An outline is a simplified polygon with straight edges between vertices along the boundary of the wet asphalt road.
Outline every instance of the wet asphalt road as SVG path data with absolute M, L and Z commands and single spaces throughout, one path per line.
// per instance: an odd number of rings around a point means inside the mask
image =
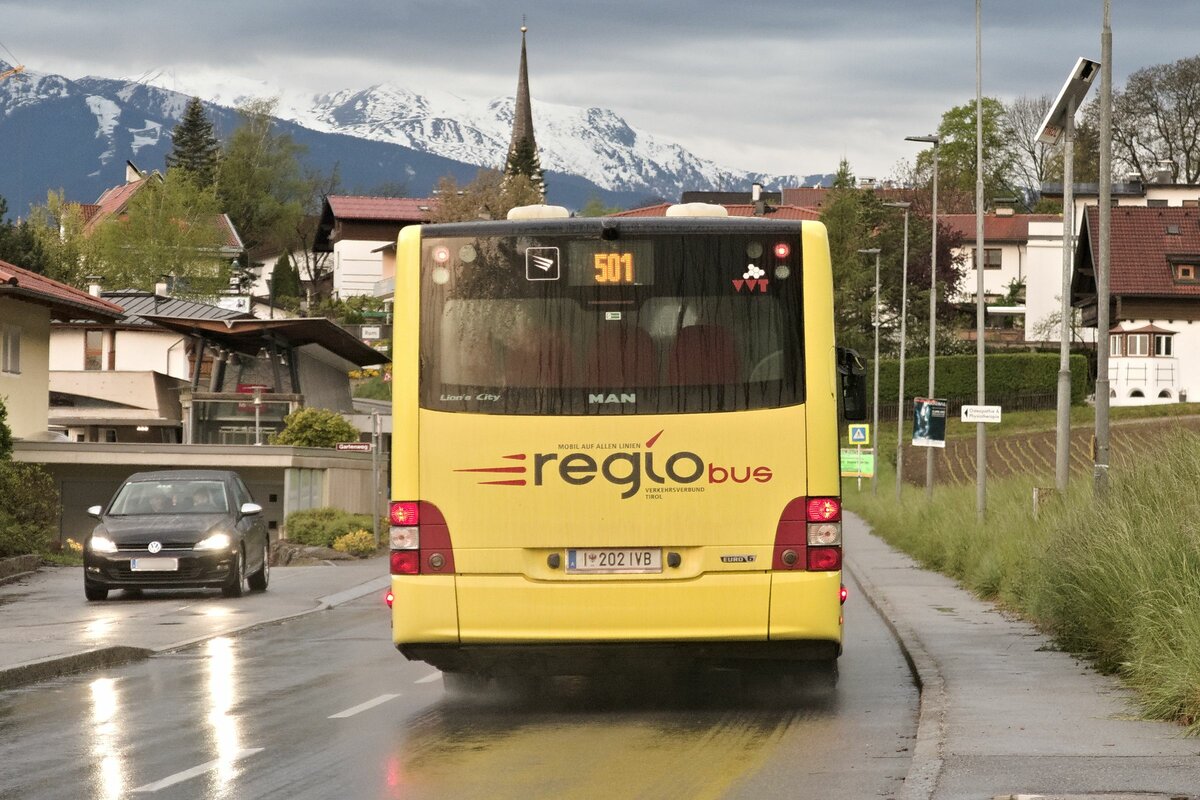
M 338 608 L 119 668 L 95 671 L 0 693 L 0 799 L 19 800 L 150 798 L 563 798 L 618 797 L 672 798 L 745 797 L 877 798 L 893 796 L 907 771 L 916 723 L 918 694 L 901 654 L 875 612 L 853 591 L 846 608 L 847 642 L 838 688 L 831 696 L 802 691 L 785 698 L 774 688 L 712 678 L 700 687 L 557 681 L 533 695 L 448 696 L 435 669 L 405 661 L 390 645 L 387 611 L 374 595 Z

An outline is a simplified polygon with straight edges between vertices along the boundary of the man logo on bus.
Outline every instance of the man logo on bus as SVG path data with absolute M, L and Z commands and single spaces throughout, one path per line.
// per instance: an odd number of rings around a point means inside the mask
M 660 431 L 647 441 L 644 450 L 618 450 L 599 460 L 591 454 L 578 451 L 504 455 L 504 459 L 520 463 L 506 466 L 459 469 L 454 471 L 466 473 L 481 473 L 487 477 L 505 475 L 510 477 L 479 481 L 479 485 L 518 486 L 541 486 L 556 475 L 565 484 L 583 486 L 598 478 L 616 486 L 623 487 L 621 499 L 628 499 L 640 490 L 645 479 L 657 485 L 706 483 L 713 485 L 725 484 L 766 483 L 772 480 L 774 472 L 767 466 L 726 467 L 707 462 L 694 452 L 678 451 L 657 463 L 652 448 L 664 431 Z

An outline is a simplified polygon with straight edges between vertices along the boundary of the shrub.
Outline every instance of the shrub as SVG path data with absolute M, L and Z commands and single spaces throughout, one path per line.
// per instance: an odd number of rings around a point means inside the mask
M 307 545 L 331 547 L 338 538 L 356 530 L 372 528 L 374 520 L 368 515 L 354 514 L 330 507 L 324 507 L 296 512 L 288 516 L 285 527 L 288 540 Z
M 356 556 L 365 556 L 373 554 L 376 549 L 374 534 L 366 529 L 358 529 L 345 534 L 337 538 L 333 543 L 334 550 Z
M 1051 394 L 1056 391 L 1060 357 L 1058 353 L 988 353 L 985 357 L 986 395 L 991 398 Z M 936 360 L 936 395 L 946 398 L 975 398 L 977 388 L 977 357 L 973 355 L 938 356 Z M 905 371 L 906 396 L 924 396 L 927 387 L 928 357 L 906 358 Z M 1087 361 L 1083 355 L 1072 355 L 1069 361 L 1072 374 L 1071 403 L 1080 406 L 1089 390 Z M 880 397 L 891 398 L 897 397 L 899 373 L 897 360 L 880 358 Z M 868 369 L 868 383 L 873 376 Z
M 360 432 L 336 411 L 321 408 L 307 407 L 293 412 L 285 417 L 283 430 L 272 436 L 271 443 L 304 447 L 316 447 L 333 448 L 337 443 L 358 441 Z
M 47 550 L 57 526 L 59 508 L 59 494 L 51 475 L 38 465 L 1 461 L 0 466 L 0 558 L 41 552 Z

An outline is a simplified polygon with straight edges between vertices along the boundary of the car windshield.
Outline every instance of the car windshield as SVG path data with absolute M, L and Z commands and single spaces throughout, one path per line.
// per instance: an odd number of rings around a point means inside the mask
M 224 485 L 221 481 L 207 480 L 177 480 L 173 481 L 138 481 L 125 484 L 114 499 L 108 512 L 112 515 L 159 515 L 189 513 L 228 513 L 229 506 Z

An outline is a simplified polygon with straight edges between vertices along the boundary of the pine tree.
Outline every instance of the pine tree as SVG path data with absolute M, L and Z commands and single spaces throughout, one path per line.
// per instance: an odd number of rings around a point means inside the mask
M 284 253 L 277 260 L 272 271 L 272 292 L 276 300 L 287 298 L 300 298 L 302 288 L 298 271 L 291 263 L 288 253 Z
M 188 102 L 182 119 L 173 131 L 173 149 L 166 159 L 167 168 L 179 168 L 188 171 L 200 188 L 208 188 L 215 184 L 220 146 L 215 136 L 212 122 L 207 118 L 199 97 L 193 97 Z
M 506 176 L 525 175 L 540 194 L 541 198 L 545 197 L 544 175 L 533 139 L 529 136 L 519 138 L 513 147 L 509 155 L 504 172 Z

